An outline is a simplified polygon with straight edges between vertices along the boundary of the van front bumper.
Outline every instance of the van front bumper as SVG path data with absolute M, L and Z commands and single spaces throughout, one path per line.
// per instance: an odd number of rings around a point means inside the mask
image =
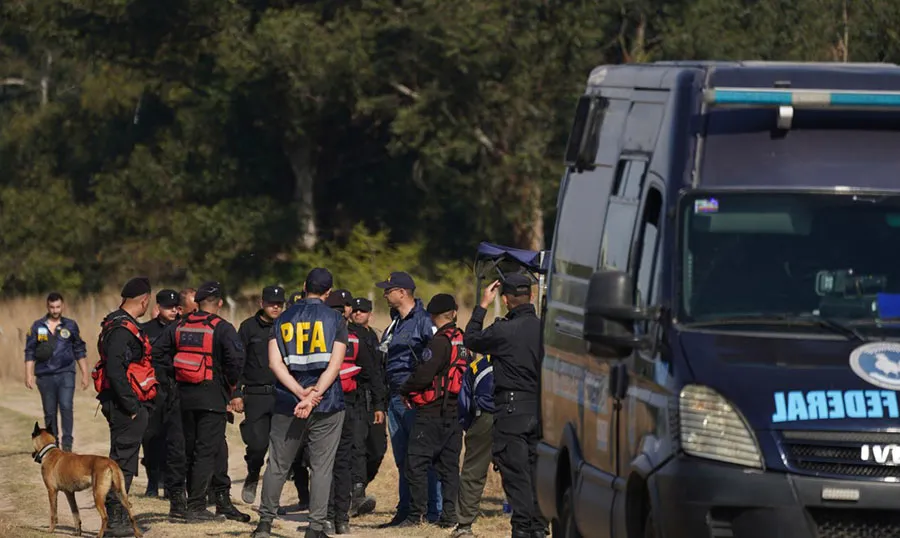
M 900 483 L 831 479 L 750 469 L 687 456 L 680 456 L 671 460 L 650 477 L 649 483 L 655 523 L 661 538 L 731 537 L 736 538 L 845 538 L 859 537 L 900 538 Z M 857 490 L 859 494 L 857 501 L 823 500 L 823 492 L 826 488 L 839 490 L 848 495 Z

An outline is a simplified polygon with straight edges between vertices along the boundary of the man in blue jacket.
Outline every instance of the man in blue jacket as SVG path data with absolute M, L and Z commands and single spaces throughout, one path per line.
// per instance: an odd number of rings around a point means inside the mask
M 415 410 L 408 407 L 399 390 L 422 360 L 423 353 L 436 331 L 434 325 L 421 300 L 414 296 L 415 283 L 411 276 L 404 272 L 392 272 L 387 280 L 375 284 L 383 291 L 383 295 L 391 311 L 392 322 L 382 335 L 379 352 L 386 355 L 385 368 L 389 394 L 388 413 L 388 428 L 393 455 L 399 472 L 399 501 L 394 519 L 384 526 L 396 526 L 405 521 L 409 515 L 410 505 L 409 485 L 405 477 L 405 463 L 410 433 L 415 419 Z M 440 516 L 442 502 L 439 483 L 435 472 L 432 467 L 428 473 L 428 487 L 429 495 L 427 519 L 436 522 Z
M 494 389 L 493 368 L 489 356 L 482 356 L 469 364 L 464 376 L 458 400 L 458 413 L 459 421 L 465 431 L 465 455 L 460 477 L 458 511 L 458 524 L 450 538 L 457 538 L 474 535 L 471 527 L 478 513 L 481 499 L 492 457 L 492 439 L 494 404 L 493 393 Z
M 73 403 L 75 387 L 75 368 L 76 362 L 81 372 L 81 387 L 83 391 L 91 384 L 90 376 L 86 360 L 86 344 L 81 338 L 78 324 L 72 319 L 62 316 L 64 305 L 63 297 L 58 292 L 51 292 L 47 298 L 47 315 L 35 321 L 27 333 L 25 348 L 26 386 L 32 390 L 36 384 L 41 396 L 46 428 L 50 430 L 59 442 L 59 430 L 57 420 L 57 410 L 61 416 L 62 426 L 62 450 L 71 452 L 73 444 Z

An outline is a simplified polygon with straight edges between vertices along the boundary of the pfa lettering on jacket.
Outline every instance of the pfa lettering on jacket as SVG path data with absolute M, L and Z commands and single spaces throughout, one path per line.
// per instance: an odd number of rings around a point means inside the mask
M 816 420 L 859 418 L 899 418 L 897 392 L 890 390 L 828 390 L 826 391 L 800 391 L 774 392 L 775 411 L 771 419 L 773 423 Z

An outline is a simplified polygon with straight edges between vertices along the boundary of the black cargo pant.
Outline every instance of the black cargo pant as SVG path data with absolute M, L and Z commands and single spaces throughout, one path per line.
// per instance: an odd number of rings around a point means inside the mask
M 367 419 L 366 426 L 367 429 L 365 443 L 365 479 L 363 483 L 367 485 L 372 482 L 377 475 L 379 469 L 387 450 L 387 422 L 386 418 L 387 414 L 385 410 L 385 420 L 378 424 L 374 424 L 374 409 L 366 409 L 366 415 Z
M 428 498 L 428 469 L 433 465 L 441 484 L 442 508 L 439 524 L 450 526 L 457 524 L 456 508 L 459 480 L 459 462 L 462 445 L 462 430 L 455 413 L 448 413 L 444 416 L 419 409 L 416 413 L 408 444 L 408 451 L 405 462 L 405 472 L 411 499 L 408 519 L 419 521 L 426 514 Z M 448 406 L 456 407 L 455 401 Z
M 362 397 L 348 412 L 355 415 L 352 421 L 353 433 L 353 444 L 351 458 L 351 480 L 353 487 L 360 483 L 364 488 L 368 483 L 367 470 L 367 439 L 369 435 L 369 426 L 374 417 L 374 412 L 367 411 L 366 402 Z
M 205 509 L 207 496 L 214 474 L 221 480 L 221 474 L 215 471 L 222 469 L 221 458 L 224 454 L 227 458 L 227 451 L 222 453 L 225 443 L 226 416 L 225 412 L 217 412 L 202 410 L 183 410 L 182 414 L 188 470 L 187 477 L 188 503 L 188 509 L 194 511 L 200 511 Z
M 270 386 L 261 386 L 257 387 L 245 386 L 244 391 L 244 419 L 240 425 L 241 437 L 246 446 L 245 459 L 249 475 L 258 474 L 263 466 L 268 447 L 272 415 L 274 411 L 275 400 L 274 389 Z
M 175 384 L 160 376 L 160 382 L 154 408 L 143 441 L 148 478 L 153 471 L 162 472 L 165 482 L 165 488 L 168 492 L 180 490 L 184 490 L 186 482 L 186 455 L 179 394 Z M 161 443 L 161 455 L 159 445 L 155 443 Z
M 140 447 L 148 424 L 149 416 L 153 409 L 152 404 L 142 404 L 134 418 L 113 401 L 108 401 L 101 404 L 102 412 L 108 423 L 110 430 L 110 446 L 109 457 L 118 464 L 124 474 L 126 492 L 130 490 L 130 485 L 138 472 Z M 119 502 L 111 492 L 107 497 L 107 507 Z
M 538 508 L 534 483 L 534 475 L 536 463 L 536 447 L 540 436 L 537 399 L 535 395 L 519 393 L 502 392 L 495 394 L 495 408 L 493 434 L 493 457 L 501 474 L 503 489 L 512 511 L 511 522 L 513 535 L 532 535 L 545 529 L 546 524 Z
M 209 486 L 209 491 L 214 493 L 227 492 L 230 496 L 231 480 L 228 471 L 228 448 L 227 441 L 223 435 L 222 443 L 215 457 L 215 465 L 214 472 L 211 478 Z
M 362 417 L 360 405 L 357 401 L 354 393 L 345 393 L 345 412 L 341 434 L 333 467 L 333 476 L 327 514 L 328 520 L 336 523 L 349 522 L 349 513 L 353 483 L 353 468 L 357 466 L 354 459 L 356 455 L 354 450 L 357 426 Z

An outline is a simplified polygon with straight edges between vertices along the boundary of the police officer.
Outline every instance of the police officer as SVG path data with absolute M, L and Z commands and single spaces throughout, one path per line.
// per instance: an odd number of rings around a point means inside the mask
M 311 472 L 309 524 L 305 534 L 306 538 L 321 538 L 327 536 L 324 531 L 334 463 L 344 418 L 344 401 L 339 379 L 339 374 L 347 346 L 347 328 L 341 316 L 325 304 L 333 284 L 331 273 L 323 268 L 314 268 L 308 274 L 305 283 L 306 297 L 284 312 L 276 321 L 269 347 L 270 367 L 276 375 L 276 407 L 271 426 L 268 461 L 263 479 L 260 509 L 260 521 L 252 536 L 256 538 L 266 538 L 270 535 L 285 480 L 301 444 L 308 439 Z
M 411 276 L 404 272 L 392 272 L 387 280 L 376 283 L 376 287 L 382 289 L 384 298 L 391 309 L 392 322 L 382 335 L 379 351 L 386 354 L 385 369 L 390 396 L 388 406 L 389 431 L 393 456 L 399 472 L 399 500 L 394 518 L 382 527 L 390 527 L 404 522 L 409 515 L 410 497 L 409 487 L 405 477 L 405 462 L 411 431 L 415 417 L 415 410 L 407 407 L 399 391 L 400 386 L 406 381 L 421 358 L 436 329 L 421 300 L 415 297 L 415 283 Z M 441 497 L 436 474 L 433 470 L 429 472 L 429 520 L 437 520 L 441 509 Z
M 465 456 L 460 475 L 458 519 L 458 524 L 451 537 L 456 538 L 474 535 L 471 527 L 477 515 L 491 460 L 494 404 L 493 395 L 494 388 L 493 371 L 489 356 L 481 356 L 469 364 L 466 370 L 458 400 L 459 421 L 464 431 Z
M 427 472 L 433 464 L 441 480 L 443 507 L 439 526 L 447 528 L 456 525 L 456 502 L 458 493 L 459 461 L 462 442 L 462 435 L 457 413 L 457 400 L 468 359 L 468 352 L 463 346 L 463 335 L 456 325 L 458 306 L 450 294 L 436 294 L 425 308 L 438 330 L 423 354 L 422 361 L 398 391 L 416 411 L 407 455 L 405 472 L 411 495 L 409 516 L 399 527 L 419 526 L 425 513 L 427 494 Z
M 260 474 L 267 450 L 271 420 L 275 402 L 274 389 L 275 377 L 269 367 L 268 354 L 268 345 L 274 321 L 281 314 L 285 301 L 285 289 L 276 285 L 263 287 L 260 303 L 260 309 L 252 316 L 241 323 L 238 333 L 246 351 L 246 360 L 237 391 L 236 398 L 232 400 L 232 407 L 235 411 L 244 413 L 245 417 L 240 426 L 241 435 L 246 447 L 245 461 L 247 465 L 248 473 L 242 489 L 242 500 L 249 505 L 255 502 Z
M 365 443 L 365 482 L 366 487 L 376 477 L 387 448 L 386 413 L 386 388 L 384 376 L 384 364 L 385 354 L 378 350 L 379 336 L 369 325 L 373 307 L 372 302 L 367 299 L 358 297 L 353 299 L 352 321 L 356 327 L 361 341 L 372 353 L 376 364 L 380 371 L 379 378 L 373 381 L 373 387 L 367 389 L 367 407 L 368 419 Z M 383 390 L 382 394 L 375 394 L 376 389 Z
M 167 454 L 166 435 L 167 430 L 166 423 L 171 405 L 169 399 L 174 390 L 170 390 L 168 373 L 171 363 L 158 359 L 153 363 L 157 379 L 160 383 L 154 409 L 151 415 L 143 443 L 144 458 L 142 462 L 146 470 L 147 478 L 147 490 L 145 496 L 156 497 L 165 474 Z M 147 335 L 152 345 L 162 334 L 166 328 L 177 319 L 180 302 L 178 291 L 163 288 L 156 296 L 157 316 L 140 326 Z M 184 474 L 184 463 L 182 459 L 180 474 Z
M 354 486 L 351 499 L 350 516 L 354 517 L 372 512 L 376 506 L 376 497 L 366 494 L 366 487 L 375 477 L 386 450 L 387 441 L 385 423 L 385 410 L 386 388 L 381 354 L 377 352 L 378 336 L 369 326 L 372 309 L 372 303 L 368 299 L 357 297 L 351 300 L 351 309 L 350 322 L 348 326 L 351 338 L 356 338 L 358 346 L 357 361 L 362 370 L 357 380 L 357 405 L 361 414 L 356 426 L 353 457 L 352 476 Z
M 225 445 L 226 411 L 233 389 L 237 385 L 245 359 L 243 346 L 233 326 L 217 314 L 221 308 L 224 291 L 220 283 L 212 281 L 200 285 L 194 298 L 200 309 L 183 317 L 176 325 L 161 336 L 154 347 L 154 356 L 168 354 L 173 356 L 175 376 L 181 401 L 182 419 L 188 465 L 188 494 L 186 518 L 188 522 L 199 522 L 219 519 L 220 514 L 238 520 L 249 521 L 249 516 L 236 512 L 228 493 L 229 483 L 217 483 L 222 481 L 215 469 L 222 467 L 222 450 Z M 206 510 L 207 491 L 211 486 L 216 495 L 217 515 Z
M 128 281 L 122 289 L 121 296 L 123 300 L 119 308 L 104 318 L 98 340 L 100 359 L 94 369 L 93 375 L 102 411 L 109 424 L 110 432 L 110 457 L 118 464 L 124 474 L 126 491 L 130 490 L 131 483 L 138 470 L 138 456 L 158 386 L 151 360 L 149 339 L 139 326 L 137 320 L 146 313 L 149 305 L 151 288 L 149 280 L 143 277 L 137 277 Z M 133 536 L 126 512 L 114 494 L 108 494 L 105 505 L 108 516 L 107 536 Z
M 532 305 L 531 279 L 521 274 L 509 274 L 502 283 L 497 280 L 485 289 L 479 306 L 475 308 L 465 331 L 465 346 L 474 352 L 491 354 L 495 382 L 494 399 L 496 410 L 494 417 L 493 456 L 499 468 L 505 493 L 512 510 L 511 524 L 514 538 L 544 538 L 546 525 L 537 508 L 533 477 L 536 459 L 536 448 L 540 433 L 538 418 L 538 385 L 540 369 L 540 322 Z M 483 329 L 483 320 L 498 291 L 509 311 L 506 317 Z M 523 465 L 527 465 L 527 472 L 523 472 Z
M 63 451 L 71 452 L 73 443 L 73 403 L 75 388 L 75 365 L 81 372 L 81 386 L 83 391 L 89 386 L 90 380 L 86 359 L 86 345 L 80 335 L 80 329 L 75 320 L 63 316 L 64 302 L 62 295 L 56 292 L 51 292 L 46 299 L 47 314 L 34 322 L 27 333 L 25 346 L 26 386 L 32 390 L 36 384 L 40 393 L 46 427 L 56 438 L 58 443 L 61 439 Z M 58 426 L 57 411 L 61 417 L 62 433 Z

